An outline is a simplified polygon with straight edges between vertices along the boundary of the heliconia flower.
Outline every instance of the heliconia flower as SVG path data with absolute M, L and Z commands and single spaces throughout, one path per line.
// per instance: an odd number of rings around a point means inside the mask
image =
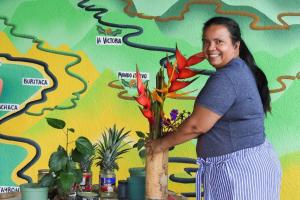
M 137 65 L 136 67 L 136 77 L 137 83 L 138 97 L 135 98 L 135 99 L 139 104 L 143 106 L 144 107 L 139 107 L 143 115 L 148 119 L 149 123 L 153 123 L 154 121 L 154 115 L 151 109 L 151 99 L 149 96 L 149 94 L 147 89 L 145 86 L 142 81 L 141 75 L 139 71 Z
M 186 59 L 181 53 L 178 49 L 176 45 L 175 58 L 176 56 L 176 58 L 178 69 L 181 69 L 186 67 L 187 61 Z
M 189 69 L 182 69 L 178 74 L 178 78 L 181 79 L 189 78 L 194 76 L 200 73 L 198 72 L 196 72 Z
M 156 90 L 154 90 L 151 95 L 153 96 L 151 97 L 162 104 L 163 102 L 162 98 L 159 96 Z
M 144 107 L 148 108 L 151 107 L 151 103 L 149 98 L 145 92 L 144 94 L 142 94 L 135 98 L 138 103 Z
M 141 111 L 145 118 L 146 117 L 148 120 L 150 124 L 151 122 L 151 125 L 154 121 L 153 113 L 151 109 L 150 108 L 146 109 L 144 107 L 144 109 L 141 107 L 139 107 Z
M 142 79 L 140 73 L 138 69 L 138 66 L 136 66 L 136 74 L 137 86 L 138 94 L 141 94 L 145 92 L 145 87 L 142 81 Z
M 171 85 L 168 90 L 169 93 L 179 90 L 189 85 L 197 79 L 197 78 L 192 79 L 194 80 L 188 81 L 175 81 L 171 83 Z
M 171 82 L 176 80 L 178 77 L 175 66 L 171 66 L 173 65 L 169 62 L 168 58 L 166 62 L 167 73 L 169 80 L 170 82 L 171 80 Z
M 204 53 L 202 52 L 193 55 L 187 59 L 185 58 L 176 46 L 175 56 L 176 58 L 176 62 L 173 66 L 171 62 L 170 64 L 168 58 L 166 62 L 167 73 L 169 80 L 169 84 L 168 93 L 176 92 L 176 91 L 181 89 L 187 86 L 195 80 L 194 78 L 192 81 L 179 81 L 179 79 L 185 79 L 193 77 L 198 74 L 202 72 L 200 71 L 194 71 L 191 69 L 189 67 L 198 63 L 204 60 L 205 58 Z
M 187 67 L 194 65 L 204 60 L 205 58 L 205 56 L 203 52 L 202 52 L 195 54 L 191 56 L 187 59 Z
M 178 67 L 178 70 L 189 67 L 198 63 L 204 60 L 205 58 L 205 56 L 203 52 L 198 53 L 191 56 L 187 59 L 183 56 L 177 47 L 176 48 L 175 55 Z
M 185 96 L 188 94 L 192 93 L 198 90 L 193 90 L 191 91 L 184 92 L 179 94 L 175 92 L 167 93 L 166 96 L 168 98 L 177 98 Z

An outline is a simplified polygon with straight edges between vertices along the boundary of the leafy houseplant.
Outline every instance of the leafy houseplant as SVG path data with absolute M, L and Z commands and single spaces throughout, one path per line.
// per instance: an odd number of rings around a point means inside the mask
M 112 126 L 114 127 L 108 129 L 103 133 L 101 138 L 96 144 L 96 156 L 95 154 L 96 165 L 100 167 L 100 187 L 101 197 L 110 197 L 114 195 L 116 179 L 114 170 L 118 170 L 119 168 L 118 163 L 117 165 L 117 160 L 121 158 L 120 156 L 132 149 L 125 147 L 132 142 L 128 141 L 125 141 L 131 131 L 124 132 L 124 128 L 117 130 L 116 125 Z
M 202 73 L 202 71 L 196 71 L 190 68 L 191 66 L 203 61 L 205 57 L 203 53 L 197 53 L 186 59 L 176 47 L 175 55 L 176 61 L 173 63 L 169 61 L 168 56 L 165 65 L 160 68 L 156 75 L 156 88 L 152 91 L 149 90 L 148 85 L 144 85 L 138 67 L 136 69 L 136 78 L 138 95 L 135 100 L 142 106 L 139 107 L 143 115 L 148 119 L 149 125 L 149 133 L 148 137 L 152 139 L 156 139 L 164 136 L 163 123 L 164 117 L 164 103 L 167 98 L 178 98 L 190 93 L 191 92 L 177 93 L 177 91 L 186 87 L 196 80 L 195 76 Z M 167 199 L 167 173 L 168 151 L 152 155 L 146 156 L 146 199 Z M 146 152 L 141 149 L 142 140 L 146 137 L 140 133 L 137 133 L 140 139 L 136 147 L 142 151 L 139 152 Z M 168 81 L 166 83 L 164 69 L 166 69 L 166 73 L 168 77 Z
M 72 192 L 72 187 L 81 182 L 82 178 L 82 172 L 79 165 L 82 161 L 90 158 L 94 153 L 94 149 L 92 143 L 85 137 L 80 136 L 76 139 L 75 144 L 75 148 L 69 152 L 69 144 L 71 143 L 69 140 L 69 133 L 76 131 L 72 128 L 65 128 L 66 124 L 63 120 L 58 119 L 54 118 L 46 118 L 48 124 L 52 127 L 57 129 L 61 129 L 66 136 L 66 144 L 65 148 L 59 145 L 57 151 L 51 154 L 48 164 L 49 168 L 49 174 L 45 175 L 41 180 L 39 184 L 43 186 L 49 187 L 49 191 L 53 191 L 52 192 L 56 199 L 67 199 L 69 194 Z

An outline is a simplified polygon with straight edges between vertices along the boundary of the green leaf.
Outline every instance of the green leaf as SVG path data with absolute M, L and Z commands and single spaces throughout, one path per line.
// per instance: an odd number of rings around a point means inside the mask
M 79 162 L 84 158 L 84 154 L 83 154 L 77 151 L 79 150 L 75 149 L 73 150 L 72 151 L 71 156 L 73 161 L 78 162 Z
M 59 146 L 57 151 L 51 154 L 48 165 L 49 165 L 50 170 L 54 171 L 55 172 L 59 171 L 65 168 L 68 160 L 68 156 L 67 153 L 63 147 Z
M 146 137 L 144 133 L 140 131 L 136 131 L 137 135 L 141 138 L 145 138 Z
M 82 171 L 79 169 L 77 169 L 73 171 L 75 182 L 75 183 L 79 183 L 77 184 L 81 183 L 82 179 Z
M 68 128 L 67 130 L 74 133 L 75 131 L 75 129 L 73 128 Z
M 138 142 L 134 144 L 133 147 L 133 148 L 137 148 L 138 144 Z
M 75 178 L 73 173 L 71 172 L 62 172 L 58 175 L 60 176 L 59 183 L 58 181 L 59 186 L 62 190 L 62 191 L 66 192 L 70 191 L 71 188 L 75 182 Z
M 59 129 L 63 129 L 65 127 L 66 123 L 62 120 L 54 118 L 46 118 L 48 125 L 49 125 L 54 128 Z
M 141 159 L 145 159 L 146 155 L 146 149 L 142 149 L 139 153 L 139 155 Z
M 85 137 L 79 137 L 75 142 L 76 146 L 76 150 L 81 153 L 83 154 L 87 154 L 90 155 L 94 154 L 94 149 L 92 143 Z
M 39 184 L 39 186 L 44 187 L 49 187 L 53 185 L 55 180 L 51 174 L 50 173 L 45 175 L 44 175 L 40 181 Z
M 127 87 L 131 87 L 130 86 L 129 82 L 125 81 L 127 80 L 121 79 L 121 81 L 123 85 L 123 86 Z
M 143 146 L 144 148 L 145 140 L 143 139 L 139 139 L 137 145 L 137 149 L 140 150 Z
M 68 160 L 66 166 L 66 171 L 71 172 L 73 172 L 76 168 L 76 164 L 73 160 L 69 159 Z

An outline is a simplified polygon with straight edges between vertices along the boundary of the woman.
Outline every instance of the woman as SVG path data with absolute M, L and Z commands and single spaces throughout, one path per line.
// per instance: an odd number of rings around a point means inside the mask
M 215 17 L 205 23 L 203 29 L 203 51 L 208 61 L 217 70 L 209 78 L 197 97 L 192 114 L 178 129 L 175 133 L 159 139 L 148 141 L 146 145 L 151 153 L 156 153 L 197 137 L 197 162 L 200 166 L 196 178 L 196 189 L 197 199 L 200 199 L 201 183 L 204 187 L 204 200 L 275 200 L 280 198 L 281 169 L 280 163 L 270 144 L 265 140 L 264 125 L 265 114 L 271 110 L 268 83 L 265 75 L 257 66 L 252 55 L 241 37 L 240 29 L 237 23 L 232 19 L 223 17 Z

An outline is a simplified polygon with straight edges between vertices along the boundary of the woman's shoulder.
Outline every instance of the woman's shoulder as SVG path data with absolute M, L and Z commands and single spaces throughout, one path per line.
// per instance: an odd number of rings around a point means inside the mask
M 246 62 L 242 59 L 238 57 L 239 58 L 234 58 L 222 68 L 216 71 L 217 74 L 222 74 L 222 73 L 226 74 L 230 76 L 237 76 L 241 75 L 245 73 L 248 73 L 248 68 Z

